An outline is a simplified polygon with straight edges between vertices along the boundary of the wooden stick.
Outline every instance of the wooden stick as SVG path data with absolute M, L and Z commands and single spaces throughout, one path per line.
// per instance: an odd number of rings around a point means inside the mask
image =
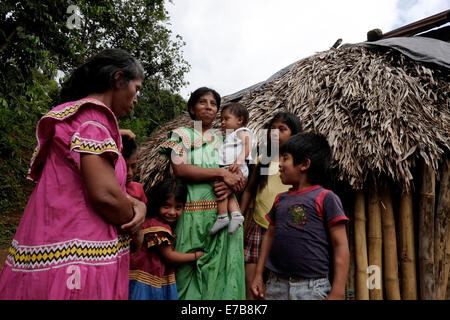
M 388 187 L 383 187 L 381 193 L 381 209 L 383 241 L 384 261 L 383 259 L 384 271 L 384 276 L 387 300 L 400 300 L 400 292 L 398 272 L 397 244 L 396 235 L 394 215 L 391 195 Z
M 382 233 L 381 216 L 379 196 L 376 186 L 372 186 L 369 193 L 368 218 L 369 225 L 368 226 L 368 255 L 369 269 L 374 268 L 375 273 L 374 276 L 377 276 L 372 284 L 379 284 L 379 287 L 369 287 L 369 292 L 370 300 L 383 300 L 382 278 Z
M 446 300 L 450 300 L 450 281 L 449 279 L 447 286 Z
M 355 254 L 354 231 L 354 214 L 353 217 L 349 217 L 350 219 L 347 229 L 348 233 L 349 245 L 350 259 L 348 276 L 346 284 L 346 291 L 345 296 L 346 300 L 355 300 Z
M 369 300 L 369 290 L 367 284 L 367 280 L 368 276 L 367 272 L 368 264 L 367 252 L 366 233 L 366 225 L 365 204 L 364 193 L 362 190 L 358 190 L 355 195 L 354 218 L 354 237 L 355 251 L 356 273 L 355 280 L 356 300 Z
M 446 300 L 450 300 L 450 229 L 449 227 L 447 234 L 447 244 L 446 253 L 447 271 L 447 275 L 446 290 L 444 286 L 443 288 L 443 299 Z
M 400 200 L 399 211 L 399 251 L 401 271 L 401 292 L 403 300 L 417 300 L 418 296 L 417 288 L 416 267 L 415 247 L 414 242 L 414 228 L 413 205 L 413 199 L 411 193 L 403 193 Z
M 449 263 L 446 251 L 450 245 L 449 241 L 450 233 L 449 221 L 450 205 L 450 161 L 448 158 L 443 164 L 441 174 L 441 182 L 436 211 L 434 230 L 435 231 L 434 238 L 434 262 L 436 299 L 445 300 L 448 278 Z
M 420 298 L 424 300 L 431 300 L 435 298 L 434 256 L 434 225 L 435 191 L 435 175 L 433 169 L 429 166 L 423 163 L 422 168 L 422 184 L 420 189 L 419 210 L 419 250 L 418 252 L 420 277 Z

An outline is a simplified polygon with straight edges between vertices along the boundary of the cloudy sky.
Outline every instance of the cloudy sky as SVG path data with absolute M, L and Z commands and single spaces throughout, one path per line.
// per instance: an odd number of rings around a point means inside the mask
M 191 64 L 191 71 L 184 77 L 190 84 L 179 91 L 186 100 L 192 91 L 201 86 L 208 86 L 214 88 L 223 96 L 236 92 L 266 79 L 279 70 L 292 63 L 321 51 L 329 49 L 338 38 L 342 38 L 344 43 L 354 43 L 366 40 L 367 31 L 378 27 L 385 33 L 394 29 L 437 13 L 450 9 L 450 0 L 315 0 L 311 1 L 299 0 L 175 0 L 166 3 L 169 13 L 172 33 L 181 35 L 186 44 L 183 48 L 183 57 Z

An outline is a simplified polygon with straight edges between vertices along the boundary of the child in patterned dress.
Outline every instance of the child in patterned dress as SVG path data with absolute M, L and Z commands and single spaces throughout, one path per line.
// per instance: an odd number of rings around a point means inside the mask
M 150 202 L 147 208 L 147 218 L 139 235 L 137 242 L 142 244 L 131 256 L 129 295 L 129 300 L 177 300 L 178 296 L 174 270 L 174 264 L 190 263 L 194 262 L 205 254 L 200 250 L 188 253 L 183 253 L 174 251 L 174 245 L 175 235 L 172 230 L 172 228 L 181 215 L 186 201 L 187 193 L 187 187 L 177 179 L 171 178 L 165 180 L 153 188 L 149 195 Z

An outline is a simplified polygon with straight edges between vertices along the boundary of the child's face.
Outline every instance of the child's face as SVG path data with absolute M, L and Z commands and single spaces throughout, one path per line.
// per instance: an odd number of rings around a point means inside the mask
M 178 202 L 176 201 L 174 196 L 170 196 L 161 206 L 159 209 L 159 216 L 163 222 L 168 223 L 166 224 L 171 224 L 177 221 L 181 215 L 183 210 L 183 203 Z
M 281 147 L 290 137 L 292 133 L 291 129 L 283 122 L 281 121 L 275 121 L 271 126 L 271 133 L 270 131 L 271 137 L 271 141 L 274 141 L 274 139 L 278 139 L 279 141 L 279 147 Z M 278 130 L 273 130 L 276 129 Z
M 279 164 L 280 172 L 280 177 L 283 184 L 289 185 L 293 185 L 298 184 L 300 172 L 299 167 L 301 165 L 296 165 L 294 164 L 292 155 L 289 153 L 285 153 L 281 155 Z
M 134 153 L 127 159 L 125 159 L 127 167 L 127 178 L 126 182 L 127 184 L 131 182 L 134 178 L 137 172 L 137 155 L 138 154 Z
M 235 130 L 241 127 L 242 127 L 243 123 L 242 118 L 237 116 L 230 111 L 229 109 L 225 109 L 221 114 L 221 127 L 223 132 L 224 132 L 228 129 L 229 131 L 230 129 Z

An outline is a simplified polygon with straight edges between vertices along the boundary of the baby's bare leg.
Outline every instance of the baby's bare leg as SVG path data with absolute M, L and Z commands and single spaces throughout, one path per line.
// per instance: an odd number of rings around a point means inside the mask
M 238 203 L 233 194 L 228 199 L 228 210 L 231 214 L 231 220 L 228 226 L 228 231 L 231 235 L 233 233 L 243 224 L 244 218 L 240 211 L 240 208 Z
M 217 214 L 220 215 L 227 214 L 228 212 L 228 208 L 229 198 L 224 198 L 226 199 L 217 202 L 218 210 Z
M 228 198 L 225 199 L 221 201 L 218 201 L 218 213 L 217 218 L 213 226 L 210 231 L 210 234 L 213 235 L 217 233 L 219 231 L 224 228 L 229 224 L 228 211 L 227 212 L 228 204 Z

